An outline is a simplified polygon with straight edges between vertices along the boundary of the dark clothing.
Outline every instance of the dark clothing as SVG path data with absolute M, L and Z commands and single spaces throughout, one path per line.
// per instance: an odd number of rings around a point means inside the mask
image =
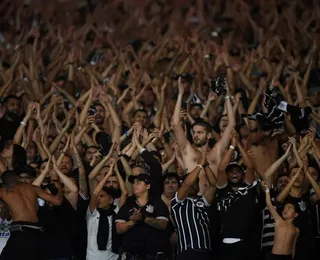
M 292 257 L 292 255 L 281 255 L 273 254 L 271 253 L 268 259 L 271 260 L 290 260 L 294 259 Z
M 0 119 L 0 133 L 1 141 L 13 140 L 15 134 L 17 130 L 20 125 L 20 121 L 22 120 L 10 121 L 8 120 L 4 117 Z
M 228 244 L 223 243 L 221 244 L 220 253 L 220 260 L 243 260 L 250 259 L 252 258 L 248 258 L 248 250 L 250 250 L 247 242 L 243 240 L 244 241 L 236 242 L 238 243 Z M 254 258 L 253 258 L 251 259 L 256 259 Z
M 123 252 L 128 253 L 132 255 L 144 254 L 155 255 L 159 252 L 163 252 L 166 250 L 167 234 L 166 230 L 158 230 L 143 222 L 139 222 L 132 229 L 121 235 L 121 245 Z M 134 197 L 129 197 L 127 201 L 121 208 L 119 212 L 117 217 L 116 222 L 125 222 L 129 221 L 129 218 L 135 209 L 140 210 L 145 217 L 150 217 L 160 219 L 169 220 L 169 215 L 168 208 L 161 199 L 150 199 L 148 203 L 144 207 L 140 207 L 137 203 Z
M 151 254 L 136 254 L 124 253 L 121 255 L 121 259 L 132 260 L 166 260 L 168 259 L 165 254 L 162 253 L 150 255 Z
M 149 151 L 145 150 L 141 153 L 141 156 L 147 165 L 149 166 L 150 170 L 149 169 L 151 179 L 152 195 L 153 197 L 157 197 L 162 195 L 163 185 L 162 168 L 161 164 Z
M 212 258 L 211 252 L 210 251 L 202 250 L 196 250 L 188 249 L 190 250 L 183 251 L 179 253 L 176 259 L 177 260 L 211 260 Z
M 15 226 L 19 226 L 20 232 L 19 230 L 11 231 L 10 237 L 0 256 L 0 260 L 14 260 L 19 259 L 34 260 L 44 260 L 43 247 L 43 234 L 38 223 L 22 222 L 13 222 L 11 226 L 14 229 Z M 25 226 L 32 226 L 36 228 L 28 227 Z
M 76 229 L 76 212 L 67 199 L 64 197 L 62 204 L 59 206 L 53 206 L 51 207 L 47 205 L 39 208 L 39 218 L 44 227 L 45 242 L 45 246 L 46 258 L 51 259 L 62 257 L 70 258 L 75 255 L 73 246 Z
M 181 251 L 196 250 L 200 250 L 211 251 L 210 223 L 208 210 L 210 205 L 206 200 L 204 196 L 200 198 L 194 199 L 188 197 L 180 201 L 177 197 L 177 193 L 171 202 L 172 216 L 178 237 L 178 257 Z

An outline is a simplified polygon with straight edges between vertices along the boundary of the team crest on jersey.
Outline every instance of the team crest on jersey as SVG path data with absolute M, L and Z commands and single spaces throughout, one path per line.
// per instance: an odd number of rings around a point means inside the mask
M 306 211 L 306 203 L 304 201 L 300 201 L 299 203 L 298 201 L 299 206 L 301 210 L 302 211 Z
M 153 213 L 154 211 L 154 206 L 150 205 L 147 205 L 146 207 L 146 211 L 149 213 Z
M 204 203 L 202 201 L 198 201 L 197 203 L 196 201 L 196 206 L 199 207 L 204 207 Z

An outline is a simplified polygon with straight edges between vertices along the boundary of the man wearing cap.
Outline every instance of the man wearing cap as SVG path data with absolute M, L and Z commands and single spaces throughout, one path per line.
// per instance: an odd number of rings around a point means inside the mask
M 32 167 L 28 165 L 25 165 L 25 166 L 17 168 L 16 171 L 19 177 L 20 183 L 32 184 L 36 177 L 36 170 Z
M 254 246 L 255 230 L 260 230 L 255 224 L 255 219 L 257 219 L 256 212 L 258 212 L 257 203 L 258 202 L 256 189 L 257 181 L 254 181 L 254 172 L 252 168 L 247 168 L 246 174 L 241 165 L 236 162 L 233 162 L 228 164 L 221 164 L 219 168 L 217 188 L 218 188 L 218 196 L 217 208 L 221 219 L 222 233 L 221 231 L 222 241 L 220 251 L 220 260 L 238 260 L 247 259 L 259 251 L 259 244 L 256 249 Z M 231 156 L 231 153 L 235 148 L 231 145 L 223 160 L 227 162 L 231 160 L 226 157 Z M 249 249 L 248 245 L 252 247 Z
M 130 197 L 120 210 L 116 222 L 116 227 L 117 233 L 121 235 L 122 239 L 121 247 L 123 252 L 120 259 L 132 260 L 157 259 L 168 259 L 164 252 L 167 240 L 167 234 L 165 230 L 167 226 L 169 218 L 169 214 L 168 209 L 160 197 L 151 197 L 150 194 L 151 184 L 150 179 L 150 175 L 146 173 L 142 173 L 136 176 L 129 176 L 129 182 L 133 184 L 133 190 L 134 196 Z

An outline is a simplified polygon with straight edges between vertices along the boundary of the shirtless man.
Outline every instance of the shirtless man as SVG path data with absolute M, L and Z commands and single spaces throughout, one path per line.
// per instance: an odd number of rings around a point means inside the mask
M 192 126 L 193 138 L 193 144 L 190 144 L 180 123 L 180 118 L 181 106 L 185 87 L 179 77 L 178 86 L 179 92 L 173 115 L 171 124 L 175 135 L 176 140 L 181 151 L 186 172 L 191 172 L 196 168 L 199 157 L 203 149 L 208 149 L 208 140 L 212 137 L 210 124 L 203 122 L 197 122 Z M 212 172 L 217 174 L 222 155 L 223 155 L 230 142 L 230 137 L 232 129 L 235 127 L 235 118 L 230 98 L 229 91 L 227 88 L 227 94 L 225 97 L 226 107 L 228 118 L 228 124 L 221 138 L 210 151 L 207 152 L 206 161 L 207 161 Z M 208 187 L 205 173 L 202 169 L 199 176 L 200 184 L 200 194 Z
M 38 197 L 54 205 L 61 205 L 63 197 L 62 188 L 58 186 L 58 192 L 55 196 L 46 192 L 39 187 L 30 185 L 30 184 L 19 183 L 19 179 L 17 175 L 14 171 L 9 170 L 4 172 L 1 176 L 4 186 L 3 188 L 0 188 L 0 199 L 4 201 L 10 212 L 12 220 L 12 224 L 10 229 L 11 235 L 7 243 L 0 256 L 1 260 L 25 259 L 34 260 L 39 260 L 45 258 L 41 252 L 41 239 L 42 227 L 39 225 L 37 213 L 38 207 Z
M 291 260 L 294 258 L 296 241 L 299 235 L 299 229 L 295 227 L 293 223 L 294 219 L 298 216 L 299 207 L 291 203 L 285 203 L 281 218 L 276 209 L 272 204 L 269 190 L 265 182 L 262 182 L 262 184 L 265 188 L 266 196 L 266 203 L 271 214 L 275 221 L 275 227 L 274 244 L 272 249 L 272 253 L 269 258 L 270 260 L 283 259 Z

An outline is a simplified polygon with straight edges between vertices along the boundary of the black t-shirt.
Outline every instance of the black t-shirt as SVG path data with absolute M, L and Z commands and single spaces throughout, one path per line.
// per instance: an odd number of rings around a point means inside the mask
M 72 257 L 74 254 L 73 245 L 73 241 L 76 229 L 76 212 L 68 200 L 64 197 L 62 204 L 59 206 L 53 206 L 51 207 L 47 205 L 39 208 L 39 218 L 44 228 L 45 242 L 46 248 L 46 258 L 67 257 Z
M 153 254 L 158 252 L 162 252 L 166 250 L 168 235 L 166 230 L 160 230 L 156 229 L 149 225 L 145 223 L 141 222 L 136 224 L 135 226 L 121 236 L 122 242 L 122 247 L 124 252 L 136 253 L 137 254 L 142 253 L 146 253 Z M 117 217 L 116 222 L 127 222 L 132 214 L 134 209 L 140 209 L 145 216 L 154 218 L 161 219 L 169 220 L 169 212 L 167 207 L 163 201 L 159 198 L 151 199 L 143 208 L 138 205 L 134 196 L 128 198 L 127 202 L 123 205 L 118 213 Z
M 8 120 L 3 117 L 3 118 L 0 119 L 0 131 L 1 141 L 12 140 L 13 140 L 15 134 L 20 124 L 20 121 L 22 120 L 10 121 Z
M 259 218 L 259 211 L 256 186 L 246 191 L 245 195 L 241 195 L 235 200 L 231 203 L 227 210 L 223 210 L 219 211 L 220 215 L 222 232 L 222 238 L 239 238 L 244 239 L 251 236 L 251 231 L 253 231 L 254 227 L 253 223 L 256 223 Z M 229 184 L 224 188 L 218 190 L 218 200 L 222 200 L 234 195 L 236 193 Z

